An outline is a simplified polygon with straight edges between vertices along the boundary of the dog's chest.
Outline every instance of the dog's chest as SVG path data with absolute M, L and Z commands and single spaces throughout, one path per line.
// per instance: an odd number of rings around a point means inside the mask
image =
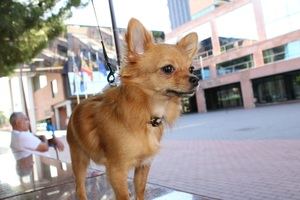
M 137 151 L 139 155 L 138 156 L 139 164 L 143 165 L 147 165 L 151 163 L 154 157 L 158 152 L 160 147 L 160 141 L 163 131 L 163 125 L 162 123 L 157 126 L 151 124 L 151 120 L 150 118 L 147 124 L 146 133 L 141 135 L 147 136 L 142 138 L 144 138 L 142 144 L 141 142 L 140 150 Z M 160 118 L 163 119 L 166 113 L 166 103 L 158 102 L 156 100 L 156 103 L 152 103 L 151 112 L 151 118 Z
M 147 134 L 146 132 L 147 138 L 147 152 L 143 158 L 141 164 L 143 165 L 147 165 L 151 163 L 153 159 L 153 158 L 158 151 L 160 147 L 160 139 L 162 135 L 163 129 L 163 124 L 161 124 L 158 126 L 154 126 L 154 125 L 150 123 L 148 124 L 147 125 Z M 166 110 L 165 109 L 165 104 L 158 104 L 153 107 L 152 108 L 152 113 L 153 117 L 156 117 L 163 118 L 165 114 Z
M 157 117 L 162 118 L 166 115 L 166 112 L 167 102 L 159 101 L 155 103 L 153 103 L 152 109 L 152 113 L 151 113 L 153 117 Z
M 160 146 L 160 139 L 162 132 L 162 128 L 158 127 L 153 127 L 150 123 L 147 128 L 147 131 L 146 136 L 147 134 L 146 144 L 142 146 L 143 150 L 139 152 L 144 152 L 139 156 L 140 158 L 140 164 L 143 165 L 150 165 L 154 157 L 159 150 Z

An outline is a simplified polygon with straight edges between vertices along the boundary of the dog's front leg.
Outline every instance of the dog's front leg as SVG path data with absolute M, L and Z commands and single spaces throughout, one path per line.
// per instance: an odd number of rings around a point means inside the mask
M 128 200 L 130 199 L 129 196 L 127 178 L 128 172 L 127 168 L 125 168 L 118 166 L 110 166 L 107 170 L 109 180 L 114 191 L 116 198 L 116 200 Z
M 144 196 L 147 180 L 148 174 L 150 169 L 150 165 L 143 165 L 136 167 L 134 173 L 134 183 L 136 195 L 136 200 L 144 200 Z

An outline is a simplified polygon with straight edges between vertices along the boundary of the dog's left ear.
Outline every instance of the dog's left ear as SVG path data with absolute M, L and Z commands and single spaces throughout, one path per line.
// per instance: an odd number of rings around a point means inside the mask
M 143 54 L 148 47 L 153 44 L 152 36 L 138 20 L 134 18 L 133 18 L 129 21 L 126 36 L 128 55 L 127 55 L 129 60 L 134 61 L 131 59 L 133 59 L 139 54 Z
M 192 59 L 196 52 L 198 48 L 198 37 L 196 33 L 194 32 L 187 35 L 183 38 L 177 43 L 177 46 L 181 49 L 187 54 L 190 59 Z

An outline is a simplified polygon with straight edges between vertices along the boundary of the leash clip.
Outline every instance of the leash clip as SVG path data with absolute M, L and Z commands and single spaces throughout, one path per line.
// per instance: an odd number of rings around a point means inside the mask
M 149 124 L 150 124 L 154 127 L 157 127 L 161 125 L 163 120 L 163 117 L 159 117 L 153 116 L 155 117 L 151 117 Z

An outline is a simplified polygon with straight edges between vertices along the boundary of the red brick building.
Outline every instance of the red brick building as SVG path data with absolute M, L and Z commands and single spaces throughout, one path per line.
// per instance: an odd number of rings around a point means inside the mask
M 191 104 L 191 108 L 187 108 L 187 111 L 193 110 L 193 103 L 195 108 L 194 111 L 203 112 L 219 109 L 239 107 L 249 108 L 253 108 L 260 105 L 272 104 L 280 102 L 300 100 L 300 22 L 300 1 L 290 0 L 283 1 L 261 0 L 246 0 L 226 1 L 225 3 L 219 4 L 197 18 L 195 13 L 202 13 L 199 11 L 195 10 L 196 1 L 190 0 L 191 12 L 195 19 L 179 27 L 166 35 L 167 42 L 173 42 L 189 32 L 194 31 L 198 33 L 199 41 L 199 47 L 198 56 L 194 63 L 198 73 L 202 80 L 195 98 L 190 100 Z M 207 1 L 204 7 L 207 8 L 210 4 L 221 3 L 218 1 Z M 197 5 L 199 9 L 205 4 Z

